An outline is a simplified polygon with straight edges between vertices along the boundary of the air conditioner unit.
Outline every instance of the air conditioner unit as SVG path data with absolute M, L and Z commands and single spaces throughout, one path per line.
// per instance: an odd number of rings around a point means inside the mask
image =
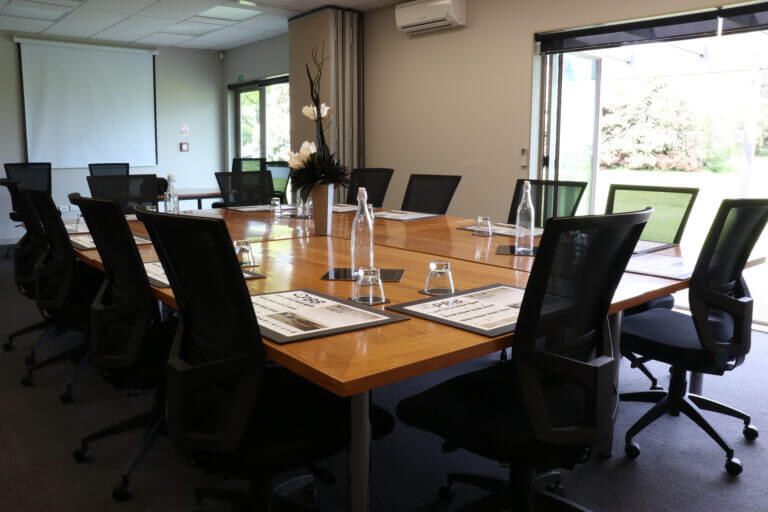
M 395 18 L 398 29 L 410 35 L 467 25 L 467 0 L 416 0 L 397 5 L 395 9 Z

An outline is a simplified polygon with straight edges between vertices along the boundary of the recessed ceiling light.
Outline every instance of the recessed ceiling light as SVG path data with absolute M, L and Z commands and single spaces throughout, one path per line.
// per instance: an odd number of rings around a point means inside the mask
M 163 29 L 161 32 L 164 33 L 194 36 L 200 36 L 211 32 L 220 28 L 220 26 L 218 25 L 207 23 L 201 23 L 186 21 L 171 25 Z
M 24 0 L 12 0 L 1 12 L 6 15 L 31 19 L 54 21 L 60 18 L 69 12 L 71 7 L 60 6 L 56 5 L 38 3 Z
M 242 21 L 258 15 L 263 13 L 257 10 L 239 8 L 235 7 L 223 6 L 219 5 L 209 9 L 199 14 L 198 16 L 214 18 L 235 21 Z

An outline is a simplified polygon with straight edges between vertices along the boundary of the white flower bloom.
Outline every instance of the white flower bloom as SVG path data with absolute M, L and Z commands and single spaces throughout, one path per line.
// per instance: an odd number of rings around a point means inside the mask
M 320 107 L 321 118 L 325 118 L 328 114 L 330 110 L 330 107 L 324 103 L 322 103 Z
M 317 147 L 315 142 L 304 141 L 301 146 L 298 153 L 289 152 L 289 159 L 288 164 L 290 168 L 297 169 L 302 168 L 311 155 L 317 152 Z
M 302 109 L 302 113 L 309 119 L 313 121 L 317 121 L 317 109 L 313 106 L 304 106 Z
M 298 153 L 289 152 L 289 157 L 288 164 L 290 168 L 295 169 L 299 169 L 304 167 L 304 160 L 300 157 Z

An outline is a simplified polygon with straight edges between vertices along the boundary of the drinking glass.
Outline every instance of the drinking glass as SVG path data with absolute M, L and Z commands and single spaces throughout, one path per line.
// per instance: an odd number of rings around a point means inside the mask
M 488 237 L 492 236 L 492 225 L 490 217 L 484 216 L 477 216 L 477 224 L 475 228 L 474 234 L 478 236 L 483 236 Z
M 273 214 L 271 215 L 280 216 L 281 212 L 281 200 L 279 197 L 275 197 L 271 199 L 270 208 L 270 212 Z
M 384 304 L 386 300 L 380 275 L 380 269 L 373 267 L 360 267 L 357 274 L 358 278 L 355 284 L 354 295 L 351 300 L 362 304 L 371 305 Z
M 86 231 L 88 231 L 84 218 L 82 214 L 78 214 L 75 226 L 75 232 Z
M 442 295 L 454 293 L 455 290 L 450 268 L 450 262 L 441 260 L 434 260 L 429 263 L 429 273 L 425 284 L 424 293 L 431 295 Z
M 246 240 L 238 240 L 234 242 L 234 247 L 237 258 L 239 263 L 241 267 L 246 267 L 255 266 L 256 264 L 255 258 L 250 241 Z
M 375 219 L 374 212 L 374 208 L 372 204 L 368 204 L 367 206 L 370 214 L 371 219 L 373 220 Z
M 158 206 L 154 204 L 147 204 L 143 206 L 145 210 L 151 212 L 157 212 L 158 210 Z

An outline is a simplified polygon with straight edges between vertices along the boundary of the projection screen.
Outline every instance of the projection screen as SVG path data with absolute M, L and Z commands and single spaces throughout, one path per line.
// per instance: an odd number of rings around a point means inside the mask
M 153 166 L 157 164 L 156 141 L 154 63 L 154 52 L 140 49 L 116 48 L 19 38 L 15 38 L 20 47 L 28 161 L 51 162 L 54 168 L 84 168 L 90 163 L 109 162 L 127 162 L 132 166 Z

